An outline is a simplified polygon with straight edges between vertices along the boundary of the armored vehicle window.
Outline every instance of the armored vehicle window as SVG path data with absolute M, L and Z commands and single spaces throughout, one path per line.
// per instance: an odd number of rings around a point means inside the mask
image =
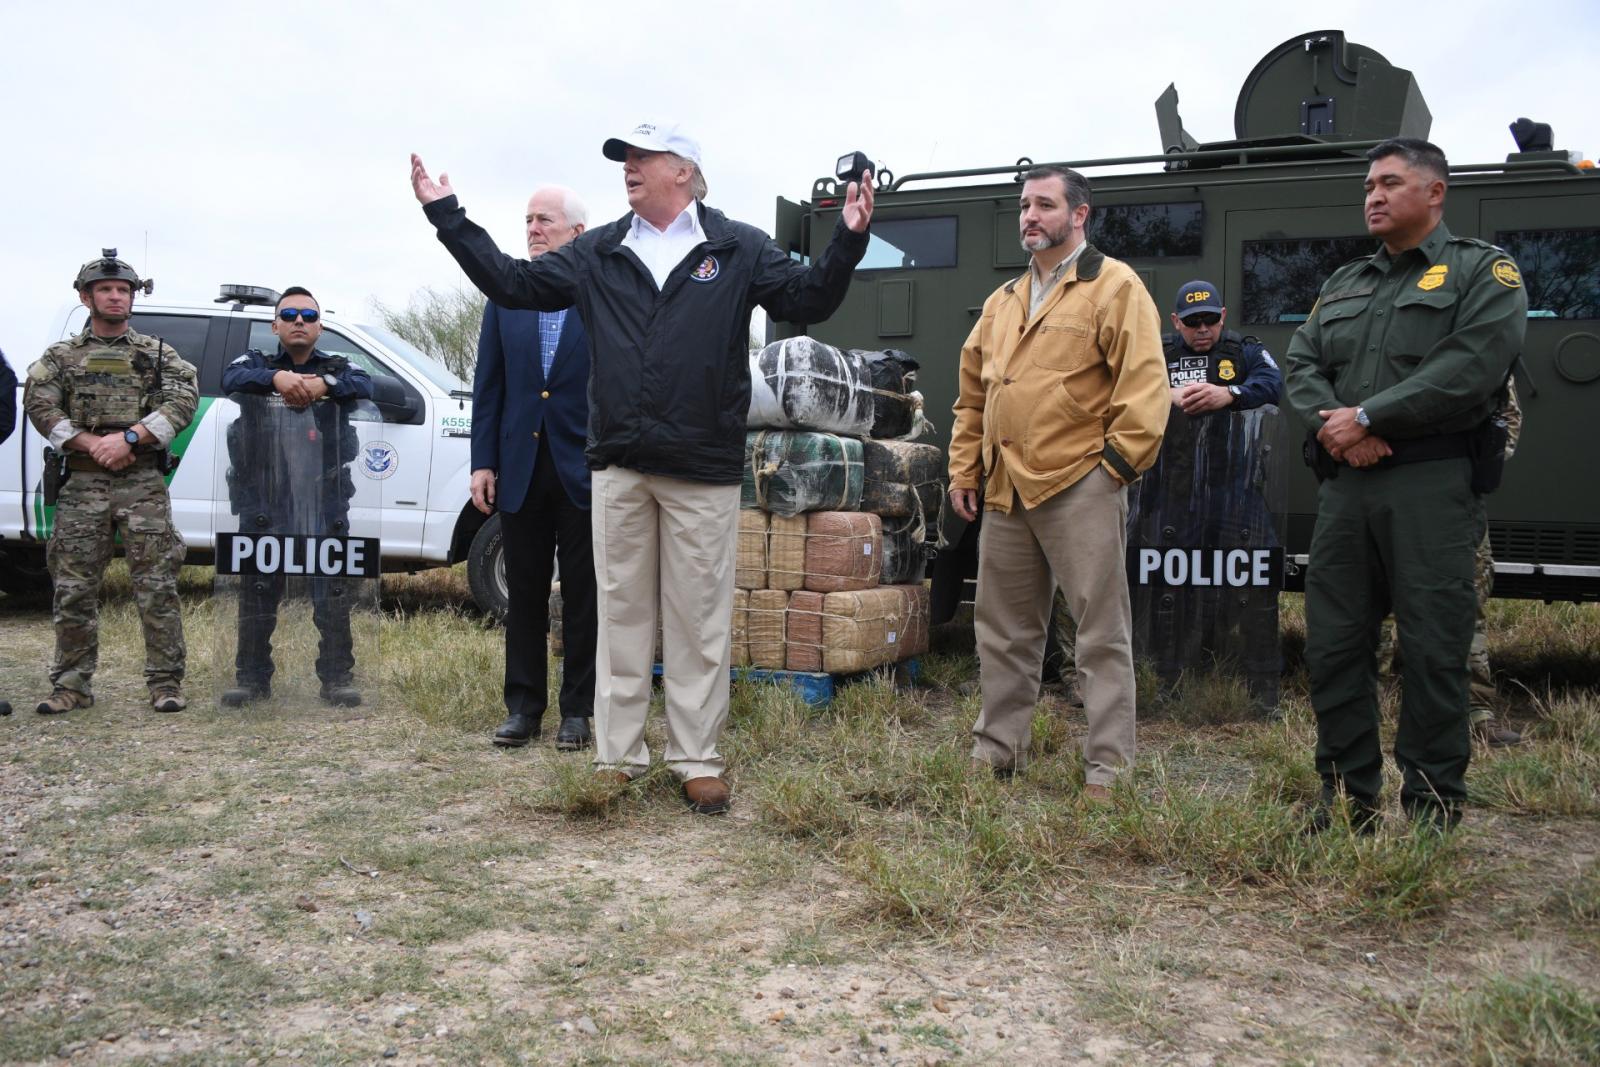
M 1202 252 L 1203 205 L 1199 202 L 1106 205 L 1093 207 L 1087 227 L 1087 238 L 1099 249 L 1117 258 L 1199 257 Z
M 1323 284 L 1335 268 L 1357 257 L 1372 254 L 1376 242 L 1369 236 L 1318 238 L 1242 242 L 1242 298 L 1239 313 L 1243 324 L 1302 323 L 1306 320 Z
M 129 320 L 130 327 L 137 332 L 157 337 L 176 350 L 188 362 L 199 368 L 203 361 L 211 317 L 206 315 L 141 314 L 136 312 Z
M 869 246 L 857 270 L 914 269 L 953 267 L 957 261 L 957 220 L 954 215 L 929 218 L 874 220 L 870 233 Z
M 1581 319 L 1600 319 L 1600 228 L 1548 230 L 1500 231 L 1494 237 L 1496 244 L 1507 250 L 1517 263 L 1527 289 L 1529 318 Z

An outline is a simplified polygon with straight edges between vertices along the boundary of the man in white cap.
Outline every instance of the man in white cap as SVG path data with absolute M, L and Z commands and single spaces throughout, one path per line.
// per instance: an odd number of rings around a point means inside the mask
M 500 306 L 552 311 L 576 305 L 589 332 L 592 358 L 587 462 L 593 474 L 593 539 L 598 619 L 595 708 L 596 766 L 604 778 L 621 785 L 645 772 L 650 760 L 644 737 L 658 609 L 662 621 L 668 762 L 694 811 L 708 815 L 725 811 L 730 800 L 717 743 L 728 713 L 734 559 L 750 383 L 747 346 L 751 308 L 759 303 L 773 319 L 805 324 L 824 320 L 839 306 L 866 248 L 874 195 L 869 181 L 851 182 L 833 239 L 809 267 L 794 261 L 760 229 L 731 220 L 703 203 L 706 191 L 698 144 L 677 125 L 645 123 L 603 144 L 604 155 L 621 163 L 631 212 L 529 262 L 505 256 L 459 206 L 445 172 L 435 182 L 416 155 L 411 156 L 413 188 L 439 238 L 474 284 Z

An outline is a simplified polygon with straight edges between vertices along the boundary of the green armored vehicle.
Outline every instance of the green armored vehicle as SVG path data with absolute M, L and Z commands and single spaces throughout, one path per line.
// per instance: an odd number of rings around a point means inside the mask
M 1183 129 L 1172 85 L 1156 103 L 1162 152 L 1150 156 L 1062 161 L 1088 176 L 1095 196 L 1088 237 L 1098 248 L 1130 264 L 1146 283 L 1163 318 L 1181 284 L 1200 277 L 1222 284 L 1232 329 L 1259 338 L 1280 358 L 1333 268 L 1376 247 L 1361 217 L 1366 150 L 1385 137 L 1428 137 L 1432 116 L 1412 75 L 1336 30 L 1297 35 L 1270 51 L 1247 76 L 1235 109 L 1235 140 L 1200 145 Z M 1520 265 L 1530 301 L 1526 345 L 1514 372 L 1527 424 L 1502 486 L 1488 501 L 1497 597 L 1600 601 L 1600 479 L 1591 472 L 1596 412 L 1600 414 L 1600 174 L 1573 153 L 1554 149 L 1549 128 L 1521 118 L 1511 127 L 1518 148 L 1502 162 L 1453 164 L 1444 220 L 1454 234 L 1480 236 L 1508 250 Z M 903 349 L 921 361 L 919 384 L 940 445 L 948 445 L 959 352 L 989 292 L 1027 269 L 1016 226 L 1020 174 L 1033 160 L 1013 164 L 898 176 L 880 168 L 871 244 L 843 307 L 812 335 L 842 347 Z M 1303 583 L 1316 507 L 1315 477 L 1299 463 L 1299 430 L 1289 418 L 1279 457 L 1289 469 L 1284 527 L 1287 586 Z M 843 203 L 843 184 L 834 177 L 817 180 L 807 202 L 778 201 L 777 238 L 799 257 L 824 246 Z M 976 573 L 976 541 L 958 520 L 946 518 L 947 547 L 934 565 L 936 617 L 954 609 L 962 580 Z

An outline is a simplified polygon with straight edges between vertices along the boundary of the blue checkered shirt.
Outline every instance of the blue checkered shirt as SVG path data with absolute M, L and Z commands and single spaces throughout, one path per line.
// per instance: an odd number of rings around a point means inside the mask
M 539 313 L 541 367 L 544 375 L 548 379 L 555 354 L 563 327 L 567 309 L 557 311 Z

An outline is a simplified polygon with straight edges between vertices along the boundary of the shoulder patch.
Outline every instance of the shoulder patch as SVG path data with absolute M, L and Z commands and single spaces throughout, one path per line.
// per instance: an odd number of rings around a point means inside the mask
M 43 360 L 38 360 L 27 369 L 26 377 L 32 381 L 44 381 L 52 377 L 51 367 Z
M 1491 268 L 1491 273 L 1497 282 L 1509 288 L 1519 288 L 1523 285 L 1520 272 L 1515 263 L 1510 258 L 1503 258 L 1496 261 Z
M 1265 365 L 1273 369 L 1277 369 L 1277 365 L 1273 359 L 1270 352 L 1265 346 L 1261 346 L 1259 350 L 1259 354 Z
M 235 366 L 250 362 L 251 356 L 250 352 L 239 356 L 229 364 Z

